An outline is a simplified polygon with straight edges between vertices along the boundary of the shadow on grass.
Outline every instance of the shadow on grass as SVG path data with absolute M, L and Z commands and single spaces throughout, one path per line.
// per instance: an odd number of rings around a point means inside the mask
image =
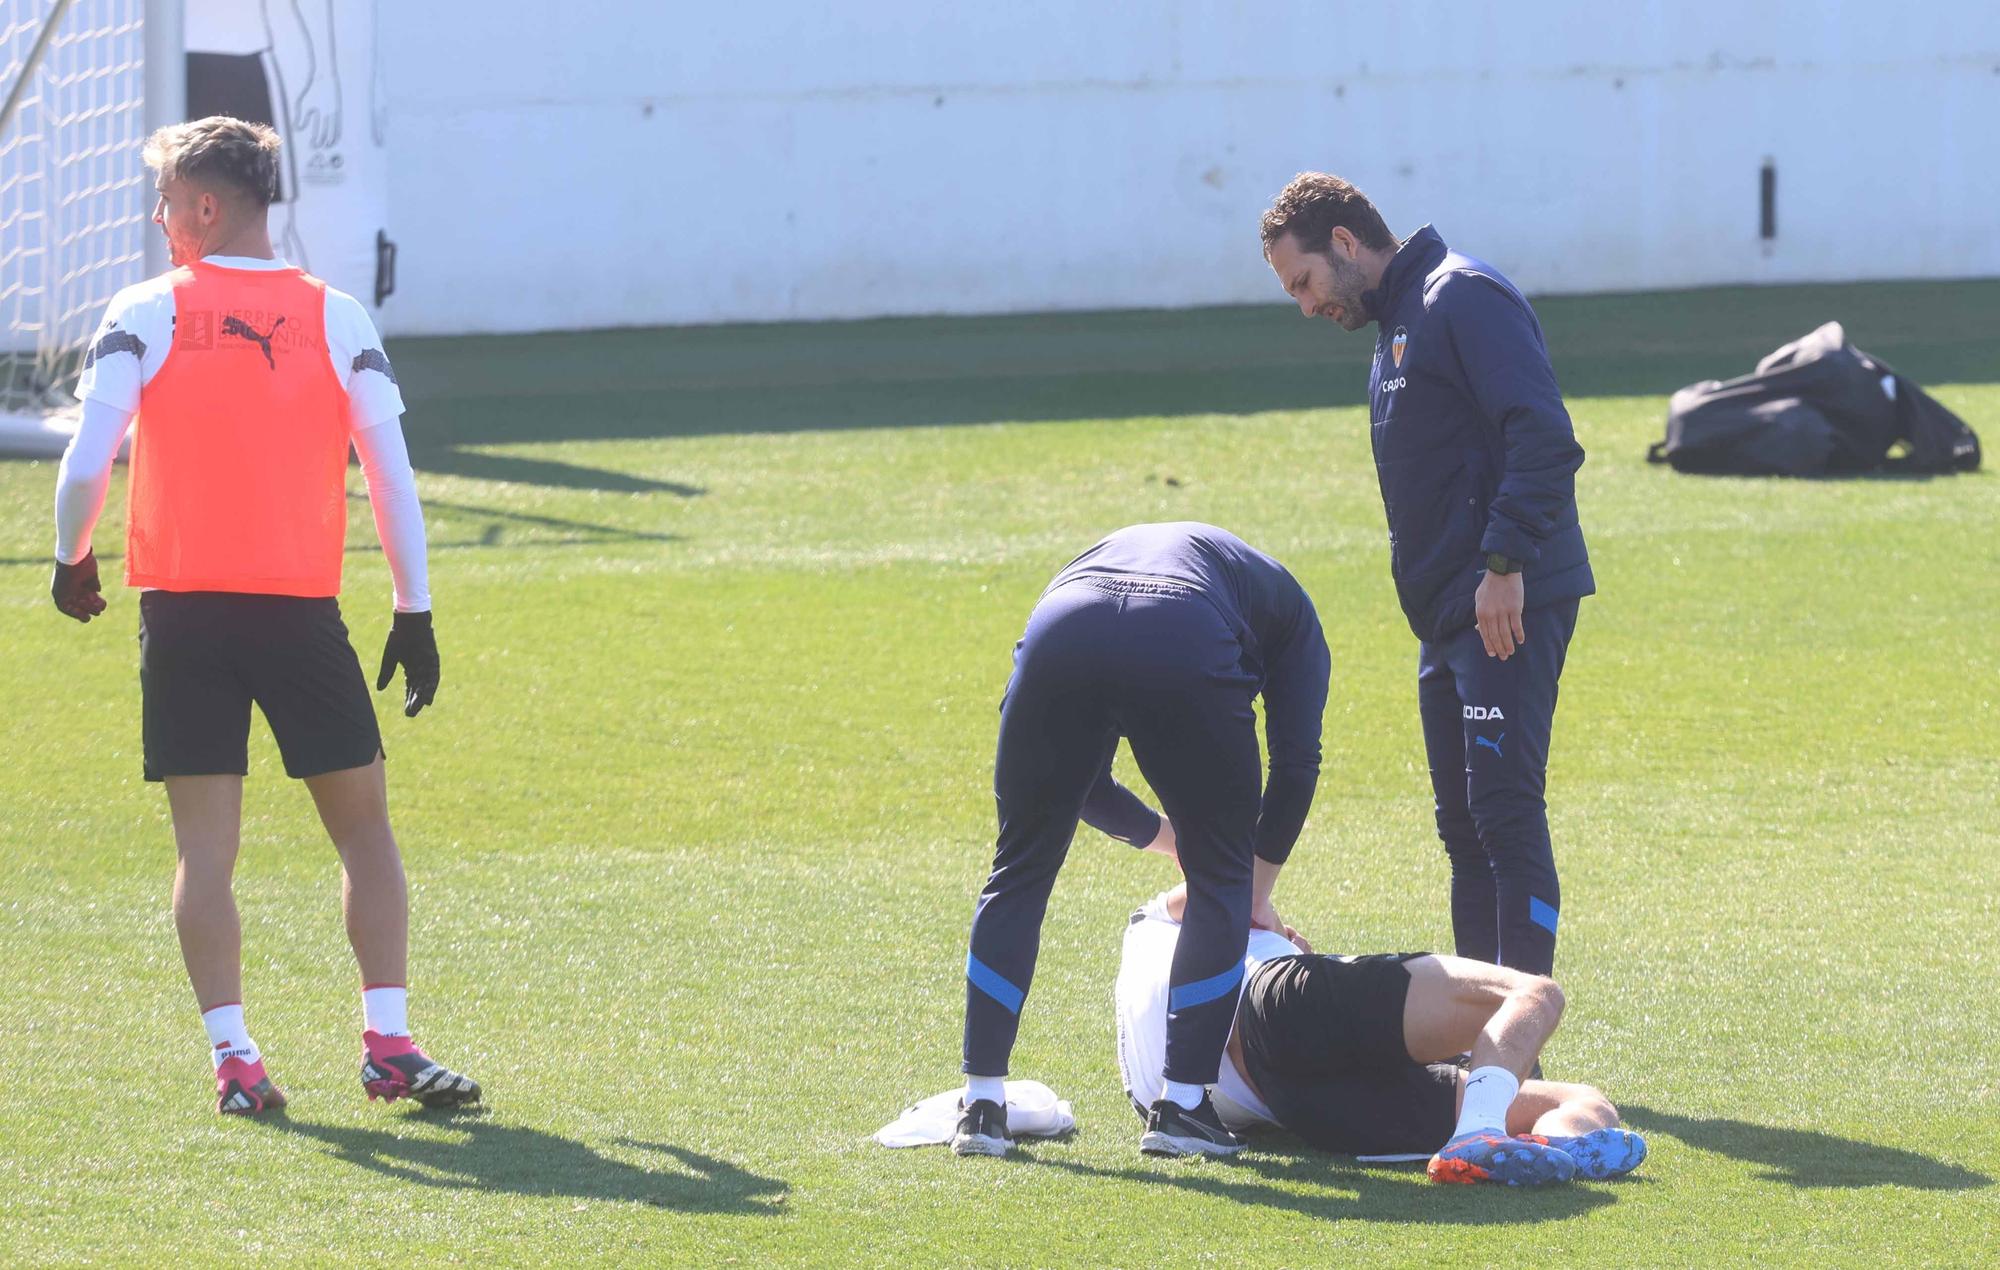
M 428 552 L 500 548 L 519 549 L 542 549 L 640 542 L 671 543 L 683 541 L 683 535 L 632 529 L 614 525 L 427 498 L 422 502 L 427 512 L 450 511 L 488 519 L 475 536 L 464 538 L 429 538 L 426 544 Z M 0 567 L 51 567 L 52 557 L 0 557 Z M 345 548 L 345 554 L 376 554 L 380 549 L 376 541 L 351 539 Z M 544 535 L 524 539 L 510 538 L 506 530 L 512 525 L 554 532 L 555 536 Z M 123 560 L 121 551 L 93 552 L 101 568 Z M 349 501 L 365 501 L 366 495 L 350 492 Z
M 1260 1138 L 1258 1146 L 1238 1157 L 1201 1161 L 1162 1161 L 1158 1166 L 1107 1169 L 1055 1157 L 1042 1158 L 1017 1144 L 1015 1157 L 1072 1174 L 1176 1187 L 1193 1193 L 1264 1208 L 1287 1210 L 1323 1220 L 1471 1226 L 1536 1223 L 1569 1219 L 1617 1201 L 1609 1186 L 1563 1185 L 1526 1189 L 1499 1187 L 1441 1187 L 1425 1178 L 1421 1164 L 1402 1166 L 1362 1165 L 1344 1158 L 1285 1146 L 1282 1138 L 1270 1147 Z M 1635 1183 L 1626 1179 L 1612 1185 L 1628 1187 Z
M 393 351 L 410 405 L 409 435 L 420 466 L 460 462 L 455 447 L 508 443 L 1246 413 L 1364 406 L 1374 332 L 1345 337 L 1281 304 L 1187 310 L 1065 313 L 621 330 L 396 340 Z M 1740 373 L 1770 350 L 1832 317 L 1846 318 L 1851 338 L 1925 384 L 1991 382 L 2000 281 L 1727 288 L 1661 293 L 1543 298 L 1536 301 L 1563 389 L 1572 398 L 1663 396 L 1688 383 Z M 542 471 L 552 484 L 625 489 L 622 477 L 558 465 Z M 534 479 L 525 465 L 498 479 Z
M 620 440 L 1112 418 L 1250 413 L 1356 404 L 1365 389 L 1365 368 L 1345 374 L 1314 364 L 1187 369 L 1166 365 L 1135 370 L 1026 370 L 1011 376 L 968 374 L 961 378 L 832 379 L 806 384 L 751 382 L 723 385 L 667 382 L 637 390 L 603 387 L 571 390 L 563 423 L 551 424 L 549 402 L 531 396 L 489 397 L 446 395 L 413 408 L 412 428 L 437 442 L 413 449 L 413 464 L 421 470 L 437 470 L 439 449 L 456 455 L 455 446 L 578 440 Z
M 1903 1149 L 1813 1131 L 1761 1125 L 1733 1119 L 1691 1117 L 1621 1103 L 1621 1115 L 1626 1123 L 1645 1134 L 1665 1134 L 1699 1149 L 1767 1167 L 1762 1179 L 1804 1188 L 1851 1188 L 1894 1185 L 1930 1190 L 1968 1190 L 1994 1185 L 1994 1178 Z
M 426 511 L 451 511 L 490 519 L 476 540 L 428 542 L 431 551 L 456 549 L 546 547 L 637 542 L 671 543 L 683 540 L 681 535 L 632 529 L 621 526 L 435 499 L 422 500 Z M 562 537 L 540 537 L 519 541 L 509 540 L 505 532 L 508 524 L 558 531 Z M 348 553 L 377 551 L 374 543 L 349 544 Z M 365 501 L 366 495 L 349 493 L 350 501 Z
M 414 464 L 422 471 L 569 489 L 698 497 L 702 488 L 550 459 L 481 453 L 469 447 L 503 444 L 1250 413 L 1364 407 L 1374 332 L 1346 337 L 1282 304 L 1185 310 L 1036 314 L 397 339 L 392 347 L 409 407 L 405 428 Z M 1993 383 L 1993 314 L 2000 309 L 2000 280 L 1703 289 L 1660 293 L 1538 298 L 1536 304 L 1570 409 L 1588 423 L 1591 397 L 1663 397 L 1685 384 L 1741 373 L 1770 350 L 1833 317 L 1845 319 L 1852 339 L 1926 385 Z
M 1852 483 L 1901 483 L 1920 484 L 1942 479 L 1991 476 L 1991 469 L 1976 469 L 1969 471 L 1925 472 L 1885 469 L 1861 472 L 1823 473 L 1809 475 L 1722 473 L 1700 472 L 1674 472 L 1676 476 L 1710 480 L 1738 480 L 1748 482 L 1793 482 L 1835 484 Z
M 636 1165 L 602 1155 L 582 1142 L 522 1126 L 497 1123 L 480 1111 L 419 1113 L 405 1118 L 403 1125 L 445 1130 L 454 1136 L 438 1138 L 395 1129 L 345 1128 L 293 1120 L 281 1112 L 254 1118 L 253 1123 L 325 1144 L 333 1158 L 403 1182 L 446 1189 L 635 1203 L 690 1212 L 773 1214 L 781 1212 L 789 1189 L 784 1180 L 756 1174 L 720 1159 L 668 1144 L 619 1138 L 616 1145 L 648 1153 L 655 1166 Z
M 414 449 L 411 453 L 412 467 L 424 473 L 510 483 L 614 493 L 666 493 L 687 499 L 707 493 L 704 487 L 637 476 L 610 470 L 546 459 L 486 453 L 443 446 Z

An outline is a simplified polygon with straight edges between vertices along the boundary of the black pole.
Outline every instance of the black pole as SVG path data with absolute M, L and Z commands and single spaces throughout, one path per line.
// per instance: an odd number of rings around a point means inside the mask
M 1776 181 L 1774 160 L 1766 158 L 1760 168 L 1760 238 L 1767 242 L 1776 239 L 1775 193 Z

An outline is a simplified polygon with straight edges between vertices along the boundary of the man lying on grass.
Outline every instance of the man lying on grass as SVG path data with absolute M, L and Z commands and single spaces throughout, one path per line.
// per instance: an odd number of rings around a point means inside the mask
M 1551 979 L 1464 958 L 1421 953 L 1341 957 L 1313 953 L 1304 940 L 1260 929 L 1251 931 L 1237 1013 L 1213 1098 L 1224 1123 L 1236 1132 L 1280 1126 L 1318 1149 L 1361 1155 L 1433 1154 L 1427 1170 L 1433 1181 L 1519 1185 L 1613 1177 L 1631 1171 L 1646 1156 L 1645 1140 L 1620 1126 L 1617 1112 L 1598 1090 L 1588 1085 L 1522 1079 L 1554 1031 L 1563 1009 L 1563 995 Z M 1171 966 L 1186 894 L 1178 885 L 1131 915 L 1116 986 L 1119 1056 L 1126 1091 L 1142 1114 L 1163 1065 Z M 1451 1061 L 1470 1051 L 1469 1072 Z

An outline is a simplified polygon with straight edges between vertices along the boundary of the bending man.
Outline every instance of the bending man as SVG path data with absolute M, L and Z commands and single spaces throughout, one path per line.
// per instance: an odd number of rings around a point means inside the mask
M 999 829 L 993 870 L 977 904 L 971 932 L 964 1042 L 965 1110 L 952 1143 L 958 1154 L 1006 1154 L 1004 1078 L 1035 966 L 1045 905 L 1080 818 L 1114 836 L 1176 852 L 1188 886 L 1186 933 L 1171 961 L 1163 1070 L 1155 1084 L 1141 1149 L 1154 1154 L 1232 1153 L 1244 1144 L 1221 1124 L 1209 1096 L 1229 1030 L 1250 925 L 1284 929 L 1270 901 L 1276 877 L 1299 835 L 1316 787 L 1330 660 L 1316 611 L 1303 589 L 1277 561 L 1214 526 L 1189 522 L 1134 526 L 1114 533 L 1067 565 L 1044 592 L 1019 643 L 1002 711 L 995 776 Z M 1110 776 L 1121 734 L 1164 808 L 1170 826 Z M 1261 780 L 1253 702 L 1263 695 L 1270 776 Z

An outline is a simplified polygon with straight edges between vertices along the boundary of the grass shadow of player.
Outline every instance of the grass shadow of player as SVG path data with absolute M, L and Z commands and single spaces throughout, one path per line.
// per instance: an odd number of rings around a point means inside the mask
M 549 459 L 492 453 L 443 445 L 412 448 L 411 465 L 419 472 L 489 481 L 609 493 L 666 493 L 682 498 L 696 498 L 708 492 L 704 487 Z
M 484 520 L 474 535 L 465 538 L 448 532 L 427 538 L 426 547 L 429 552 L 501 548 L 516 549 L 542 549 L 634 543 L 677 543 L 685 540 L 683 535 L 635 529 L 622 526 L 472 504 L 426 498 L 423 505 L 433 513 L 456 512 Z M 50 556 L 0 557 L 0 567 L 50 567 Z M 351 536 L 344 550 L 347 555 L 373 555 L 381 550 L 375 541 Z M 123 553 L 115 549 L 94 552 L 101 570 L 123 561 Z M 349 501 L 366 501 L 366 495 L 350 491 Z M 527 536 L 508 534 L 509 527 L 528 530 Z
M 688 1212 L 780 1214 L 790 1189 L 782 1179 L 760 1175 L 718 1158 L 668 1144 L 621 1138 L 614 1145 L 647 1155 L 647 1165 L 606 1156 L 583 1142 L 519 1125 L 498 1122 L 476 1110 L 457 1113 L 422 1112 L 407 1118 L 411 1124 L 448 1131 L 449 1138 L 379 1128 L 349 1128 L 292 1119 L 282 1112 L 254 1118 L 259 1125 L 324 1144 L 332 1158 L 411 1184 L 455 1190 L 633 1203 Z
M 1702 1150 L 1765 1166 L 1762 1178 L 1801 1188 L 1848 1188 L 1892 1186 L 1951 1191 L 1975 1189 L 1995 1184 L 1992 1177 L 1901 1148 L 1836 1136 L 1816 1131 L 1763 1125 L 1733 1119 L 1693 1117 L 1620 1103 L 1624 1122 L 1646 1135 L 1663 1134 Z
M 541 548 L 640 542 L 669 543 L 684 541 L 682 535 L 489 506 L 426 498 L 423 503 L 434 519 L 448 523 L 438 512 L 458 513 L 486 520 L 475 538 L 455 538 L 448 532 L 428 540 L 426 545 L 431 551 L 504 547 L 513 548 Z M 351 541 L 345 550 L 350 554 L 370 554 L 380 549 L 375 543 Z M 527 528 L 534 536 L 509 537 L 508 526 Z M 350 502 L 364 502 L 367 495 L 352 491 L 347 494 Z
M 1557 1185 L 1528 1189 L 1501 1187 L 1441 1187 L 1425 1178 L 1421 1165 L 1363 1165 L 1346 1158 L 1315 1152 L 1287 1137 L 1260 1137 L 1257 1149 L 1232 1158 L 1200 1161 L 1161 1161 L 1157 1167 L 1104 1168 L 1016 1147 L 1016 1157 L 1076 1175 L 1172 1186 L 1193 1193 L 1259 1207 L 1286 1210 L 1323 1220 L 1460 1225 L 1528 1224 L 1569 1219 L 1618 1201 L 1611 1185 Z

